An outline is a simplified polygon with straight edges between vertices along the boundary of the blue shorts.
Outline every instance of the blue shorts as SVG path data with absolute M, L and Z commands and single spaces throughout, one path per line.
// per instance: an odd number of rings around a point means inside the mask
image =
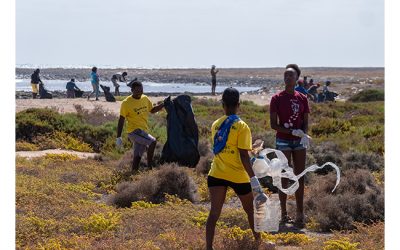
M 276 149 L 277 149 L 281 151 L 286 151 L 301 150 L 306 148 L 301 144 L 300 143 L 301 139 L 290 140 L 284 139 L 276 138 Z

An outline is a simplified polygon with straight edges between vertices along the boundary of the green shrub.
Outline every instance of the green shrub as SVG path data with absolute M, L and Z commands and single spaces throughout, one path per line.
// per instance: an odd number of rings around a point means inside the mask
M 324 246 L 323 250 L 355 250 L 360 249 L 357 247 L 361 244 L 359 243 L 353 243 L 349 242 L 349 239 L 345 238 L 341 238 L 343 239 L 329 240 L 325 242 L 324 243 L 325 246 Z
M 58 114 L 55 110 L 49 109 L 42 109 L 32 108 L 17 113 L 16 118 L 16 139 L 34 143 L 35 144 L 41 144 L 40 148 L 53 148 L 60 144 L 65 148 L 65 146 L 72 149 L 82 151 L 87 149 L 89 144 L 94 151 L 99 152 L 107 139 L 115 134 L 116 128 L 116 120 L 113 122 L 108 122 L 101 125 L 93 125 L 86 123 L 81 114 Z M 65 133 L 64 139 L 57 136 L 59 132 Z M 96 116 L 101 116 L 100 109 L 96 109 Z M 116 116 L 106 116 L 108 121 L 112 117 Z M 87 143 L 80 146 L 80 142 Z M 80 150 L 80 147 L 85 148 Z M 93 114 L 90 112 L 89 116 Z
M 16 151 L 35 151 L 39 149 L 36 145 L 28 142 L 22 141 L 17 141 L 16 144 Z
M 115 230 L 117 227 L 119 223 L 121 215 L 118 213 L 114 213 L 110 212 L 105 214 L 99 213 L 95 213 L 88 217 L 89 218 L 84 218 L 79 220 L 82 224 L 83 227 L 86 232 L 97 233 L 101 233 L 105 231 Z
M 349 101 L 356 102 L 367 102 L 380 101 L 384 101 L 384 91 L 379 89 L 367 89 L 369 90 L 364 90 L 360 92 L 349 98 Z
M 312 125 L 311 129 L 312 135 L 318 136 L 322 135 L 326 135 L 333 134 L 340 132 L 342 133 L 354 130 L 354 127 L 352 127 L 351 123 L 347 121 L 335 119 L 333 118 L 324 118 L 326 119 L 321 119 L 321 121 L 317 124 Z

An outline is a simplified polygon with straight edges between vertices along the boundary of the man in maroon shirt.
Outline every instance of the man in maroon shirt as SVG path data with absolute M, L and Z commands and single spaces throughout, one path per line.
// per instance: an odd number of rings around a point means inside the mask
M 270 120 L 271 128 L 277 131 L 276 136 L 276 149 L 280 150 L 284 153 L 288 160 L 289 165 L 292 166 L 296 175 L 300 174 L 305 168 L 306 152 L 306 148 L 309 147 L 309 142 L 311 138 L 307 135 L 308 125 L 308 115 L 310 112 L 307 97 L 303 94 L 295 90 L 296 83 L 299 78 L 301 71 L 296 64 L 288 64 L 284 73 L 285 90 L 278 93 L 273 96 L 270 103 Z M 299 178 L 299 187 L 295 194 L 297 210 L 296 219 L 294 223 L 296 227 L 303 228 L 304 224 L 303 199 L 304 199 L 304 178 Z M 279 196 L 281 207 L 281 223 L 291 223 L 293 222 L 287 214 L 286 205 L 287 195 L 279 190 Z M 287 188 L 289 180 L 285 178 L 281 180 L 283 188 Z

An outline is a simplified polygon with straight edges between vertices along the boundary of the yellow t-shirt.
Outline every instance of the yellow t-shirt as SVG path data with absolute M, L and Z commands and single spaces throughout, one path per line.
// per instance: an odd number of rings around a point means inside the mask
M 136 129 L 140 129 L 148 133 L 148 115 L 153 107 L 152 103 L 146 95 L 142 95 L 140 99 L 136 99 L 131 96 L 125 98 L 122 102 L 120 110 L 120 115 L 126 119 L 127 123 L 127 132 L 130 133 Z
M 251 133 L 250 129 L 246 123 L 240 120 L 233 124 L 230 130 L 225 148 L 219 153 L 215 155 L 212 163 L 211 168 L 208 174 L 213 177 L 230 181 L 236 183 L 246 183 L 250 182 L 250 178 L 245 170 L 240 158 L 240 154 L 238 148 L 248 150 L 252 150 L 252 140 Z M 214 141 L 214 137 L 220 126 L 227 117 L 228 116 L 223 116 L 217 120 L 213 123 L 211 128 L 212 136 L 212 141 Z

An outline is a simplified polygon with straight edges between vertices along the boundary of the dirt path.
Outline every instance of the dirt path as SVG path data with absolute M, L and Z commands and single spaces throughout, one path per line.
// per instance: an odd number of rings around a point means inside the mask
M 79 152 L 71 150 L 57 149 L 47 149 L 49 150 L 35 151 L 17 151 L 16 154 L 17 157 L 34 158 L 38 157 L 42 157 L 46 155 L 47 154 L 65 154 L 63 153 L 75 155 L 80 158 L 86 159 L 89 158 L 93 158 L 100 154 L 95 153 L 83 152 Z

